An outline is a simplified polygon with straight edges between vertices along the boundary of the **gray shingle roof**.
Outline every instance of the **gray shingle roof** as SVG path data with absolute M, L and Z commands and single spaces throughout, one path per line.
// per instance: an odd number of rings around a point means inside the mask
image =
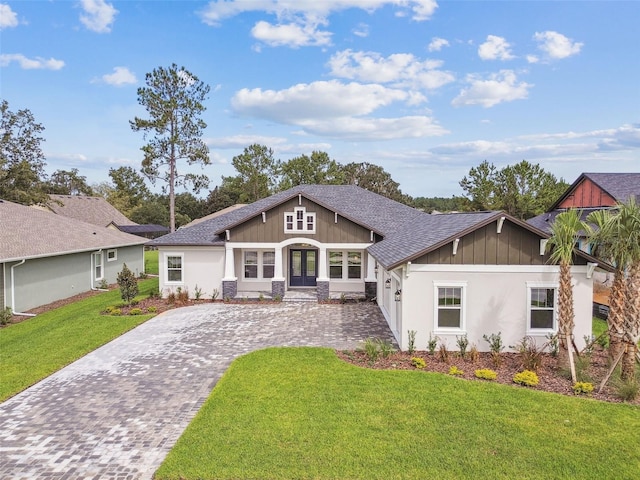
M 116 225 L 137 225 L 130 220 L 103 198 L 98 197 L 71 195 L 52 195 L 48 195 L 53 201 L 46 205 L 50 210 L 59 215 L 88 223 L 105 227 L 112 223 Z
M 566 209 L 558 209 L 550 212 L 547 212 L 527 220 L 527 223 L 533 226 L 538 229 L 550 234 L 552 225 L 554 222 L 557 215 L 561 213 L 566 211 Z M 581 210 L 581 220 L 585 221 L 588 215 L 593 211 L 602 210 L 601 208 L 587 208 Z
M 53 213 L 0 200 L 0 261 L 7 261 L 38 257 L 66 254 L 81 251 L 97 250 L 101 248 L 112 248 L 144 244 L 148 240 L 141 237 L 132 235 L 110 228 L 93 225 L 73 219 L 64 217 Z

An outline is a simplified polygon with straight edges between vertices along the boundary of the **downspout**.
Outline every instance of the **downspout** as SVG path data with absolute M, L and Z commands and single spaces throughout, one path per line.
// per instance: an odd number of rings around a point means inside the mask
M 14 269 L 19 266 L 23 265 L 26 261 L 26 259 L 22 259 L 19 263 L 11 266 L 11 291 L 12 311 L 12 315 L 15 315 L 33 317 L 37 315 L 35 314 L 26 313 L 15 311 L 15 276 Z

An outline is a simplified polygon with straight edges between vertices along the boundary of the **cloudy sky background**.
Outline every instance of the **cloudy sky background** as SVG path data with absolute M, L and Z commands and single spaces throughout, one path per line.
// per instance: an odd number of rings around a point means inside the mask
M 322 149 L 340 163 L 367 161 L 383 166 L 411 196 L 448 196 L 462 194 L 458 181 L 484 159 L 500 167 L 526 159 L 571 182 L 584 171 L 640 171 L 640 28 L 640 1 L 440 2 L 429 0 L 247 0 L 200 2 L 82 0 L 78 1 L 0 1 L 0 93 L 14 111 L 27 107 L 45 127 L 47 170 L 78 168 L 90 183 L 108 180 L 108 168 L 126 165 L 140 168 L 143 137 L 129 128 L 129 120 L 147 113 L 137 104 L 137 88 L 144 85 L 145 74 L 157 67 L 178 63 L 212 87 L 204 118 L 208 125 L 205 135 L 213 164 L 205 169 L 215 186 L 222 176 L 235 174 L 230 160 L 252 142 L 268 145 L 281 160 Z

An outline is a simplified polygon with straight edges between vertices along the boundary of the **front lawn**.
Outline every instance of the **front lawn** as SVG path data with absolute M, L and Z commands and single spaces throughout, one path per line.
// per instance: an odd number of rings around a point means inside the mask
M 144 256 L 145 262 L 145 273 L 149 275 L 158 275 L 159 271 L 158 256 L 158 250 L 145 250 Z
M 99 313 L 109 306 L 121 303 L 119 288 L 112 291 L 92 296 L 41 314 L 19 323 L 0 329 L 0 401 L 7 399 L 97 348 L 152 317 L 154 315 L 122 316 L 104 316 Z M 158 289 L 158 278 L 139 281 L 140 297 L 144 297 Z
M 605 478 L 636 479 L 640 466 L 640 408 L 628 405 L 606 403 L 479 381 L 467 381 L 439 374 L 416 371 L 386 371 L 359 368 L 340 361 L 333 350 L 312 348 L 272 348 L 252 353 L 236 360 L 222 378 L 201 410 L 156 473 L 156 479 L 317 479 L 520 478 Z

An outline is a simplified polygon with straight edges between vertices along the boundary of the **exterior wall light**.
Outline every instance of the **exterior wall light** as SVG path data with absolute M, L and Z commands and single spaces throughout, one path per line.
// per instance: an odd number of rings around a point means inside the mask
M 385 282 L 385 288 L 390 289 L 391 287 L 391 280 L 389 277 Z
M 395 301 L 397 302 L 401 301 L 401 291 L 399 288 L 395 293 Z

